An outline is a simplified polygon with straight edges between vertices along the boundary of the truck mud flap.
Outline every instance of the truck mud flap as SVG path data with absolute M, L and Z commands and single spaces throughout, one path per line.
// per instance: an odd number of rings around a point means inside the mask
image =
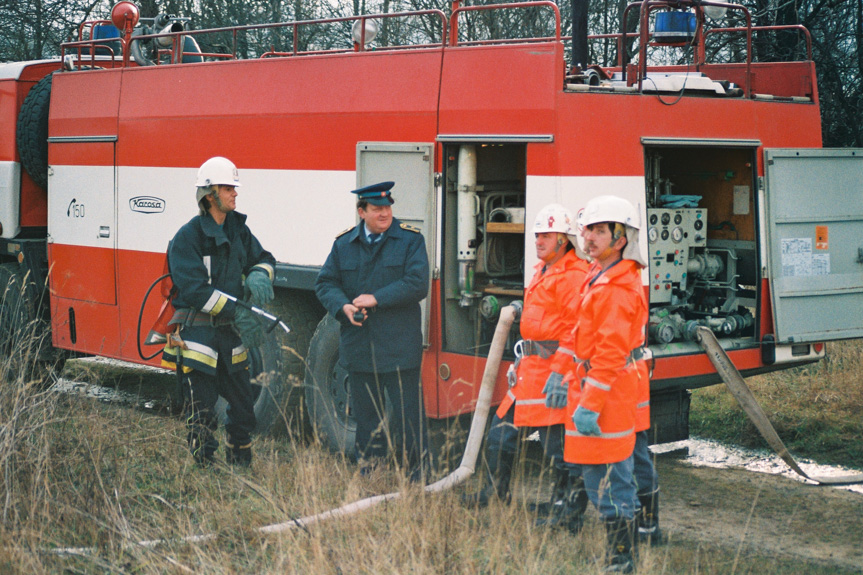
M 863 474 L 829 477 L 814 477 L 807 474 L 802 470 L 788 451 L 750 389 L 719 343 L 714 334 L 709 328 L 702 326 L 697 328 L 696 339 L 725 383 L 731 393 L 739 403 L 749 418 L 769 445 L 786 463 L 791 469 L 801 476 L 822 485 L 843 485 L 863 483 Z

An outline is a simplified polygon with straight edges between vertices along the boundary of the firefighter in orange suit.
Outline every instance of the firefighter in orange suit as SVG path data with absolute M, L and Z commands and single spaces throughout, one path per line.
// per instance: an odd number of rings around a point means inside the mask
M 568 408 L 572 418 L 567 421 L 564 458 L 581 474 L 590 500 L 597 508 L 606 525 L 609 548 L 608 571 L 629 572 L 634 568 L 632 559 L 633 523 L 636 496 L 633 475 L 633 451 L 635 444 L 636 412 L 639 395 L 639 369 L 637 362 L 641 359 L 648 308 L 640 273 L 645 265 L 639 253 L 638 242 L 639 217 L 631 203 L 615 196 L 599 196 L 588 202 L 579 221 L 584 241 L 583 249 L 593 261 L 580 294 L 574 337 L 574 368 L 565 376 L 569 384 Z
M 566 409 L 566 387 L 561 373 L 557 379 L 550 379 L 551 358 L 558 346 L 559 339 L 571 330 L 575 320 L 575 301 L 587 268 L 586 262 L 577 257 L 568 237 L 572 230 L 572 214 L 561 205 L 552 204 L 542 208 L 535 219 L 534 228 L 536 253 L 540 261 L 536 266 L 534 275 L 525 292 L 523 309 L 520 321 L 521 340 L 515 344 L 516 363 L 508 372 L 509 390 L 494 416 L 487 439 L 486 461 L 489 469 L 485 485 L 479 493 L 464 496 L 464 502 L 485 507 L 493 496 L 507 501 L 510 497 L 510 479 L 517 449 L 520 428 L 538 428 L 543 446 L 555 469 L 555 476 L 568 479 L 569 473 L 563 461 L 563 423 L 568 417 Z

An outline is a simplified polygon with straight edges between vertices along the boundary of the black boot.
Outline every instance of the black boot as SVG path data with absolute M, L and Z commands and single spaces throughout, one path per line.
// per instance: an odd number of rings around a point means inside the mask
M 577 534 L 583 526 L 584 516 L 588 503 L 588 497 L 584 486 L 584 482 L 581 476 L 571 477 L 568 470 L 555 469 L 558 476 L 548 514 L 538 517 L 535 523 L 538 527 L 567 528 L 572 534 Z
M 659 526 L 659 492 L 657 491 L 651 494 L 637 496 L 642 507 L 636 517 L 638 533 L 638 541 L 650 545 L 659 545 L 663 543 L 662 533 Z
M 193 424 L 189 426 L 189 431 L 187 437 L 189 448 L 197 465 L 203 468 L 207 468 L 216 463 L 214 455 L 220 443 L 215 438 L 209 428 L 200 424 Z
M 243 467 L 250 467 L 252 460 L 251 442 L 242 445 L 232 442 L 229 438 L 226 442 L 226 461 L 228 464 Z
M 633 537 L 634 533 L 633 522 L 618 518 L 611 520 L 606 520 L 606 525 L 608 549 L 607 565 L 603 572 L 614 573 L 629 573 L 633 572 L 635 567 L 633 557 Z
M 515 457 L 515 453 L 488 450 L 487 455 L 488 471 L 484 485 L 478 493 L 472 494 L 463 494 L 461 498 L 463 504 L 467 506 L 487 507 L 491 500 L 496 498 L 508 504 L 511 500 L 510 483 Z

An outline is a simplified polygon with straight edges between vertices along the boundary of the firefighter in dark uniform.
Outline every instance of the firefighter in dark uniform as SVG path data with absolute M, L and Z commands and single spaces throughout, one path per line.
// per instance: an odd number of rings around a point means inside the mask
M 206 161 L 198 171 L 196 196 L 201 212 L 180 229 L 168 246 L 169 269 L 176 292 L 173 301 L 176 312 L 169 324 L 171 328 L 161 364 L 177 370 L 182 384 L 186 409 L 189 447 L 197 463 L 205 467 L 212 463 L 219 444 L 214 435 L 218 426 L 214 406 L 221 395 L 228 403 L 226 430 L 226 462 L 247 467 L 251 462 L 251 435 L 256 425 L 254 410 L 255 395 L 250 380 L 248 349 L 262 345 L 264 336 L 261 326 L 252 312 L 227 297 L 243 299 L 244 291 L 255 305 L 263 306 L 273 299 L 274 256 L 264 249 L 245 223 L 246 216 L 236 211 L 236 188 L 240 185 L 237 169 L 231 161 L 221 156 Z
M 392 426 L 395 438 L 403 442 L 404 465 L 409 469 L 413 480 L 421 480 L 426 460 L 427 436 L 420 378 L 422 354 L 421 314 L 420 301 L 427 296 L 429 281 L 429 266 L 424 238 L 419 230 L 392 217 L 391 181 L 356 189 L 358 214 L 362 221 L 337 237 L 315 284 L 317 296 L 328 312 L 340 322 L 340 362 L 349 374 L 352 413 L 356 421 L 356 457 L 362 472 L 366 472 L 387 452 L 385 391 L 392 406 Z

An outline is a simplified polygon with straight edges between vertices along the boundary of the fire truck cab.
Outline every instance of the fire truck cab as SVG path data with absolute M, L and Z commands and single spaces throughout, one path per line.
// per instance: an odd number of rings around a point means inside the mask
M 743 376 L 792 367 L 824 358 L 826 341 L 863 335 L 863 232 L 863 150 L 822 148 L 817 83 L 811 55 L 792 62 L 752 62 L 751 37 L 756 27 L 721 28 L 704 15 L 710 4 L 745 12 L 745 8 L 713 1 L 649 1 L 629 5 L 641 18 L 637 31 L 586 40 L 617 45 L 617 62 L 582 67 L 582 53 L 569 57 L 570 39 L 561 37 L 558 6 L 548 1 L 432 10 L 281 24 L 280 32 L 295 40 L 306 26 L 353 26 L 361 35 L 339 49 L 298 48 L 298 42 L 240 57 L 236 37 L 264 34 L 273 24 L 213 30 L 145 27 L 127 1 L 117 5 L 113 21 L 90 21 L 58 61 L 0 64 L 0 129 L 8 133 L 0 149 L 0 281 L 25 286 L 27 296 L 3 299 L 4 354 L 15 326 L 26 320 L 40 321 L 50 338 L 41 360 L 54 362 L 56 351 L 158 365 L 158 346 L 142 354 L 140 340 L 159 314 L 160 300 L 143 296 L 164 270 L 166 243 L 195 212 L 194 174 L 209 156 L 224 155 L 237 164 L 244 184 L 237 202 L 254 232 L 278 260 L 275 310 L 293 329 L 253 353 L 261 394 L 256 407 L 263 430 L 294 416 L 284 405 L 301 398 L 316 431 L 335 449 L 348 449 L 354 438 L 345 375 L 338 362 L 338 323 L 323 314 L 312 287 L 336 235 L 358 221 L 349 189 L 393 179 L 394 215 L 423 231 L 433 272 L 424 310 L 425 351 L 422 376 L 426 412 L 434 420 L 472 412 L 500 307 L 522 299 L 536 261 L 530 225 L 540 208 L 555 201 L 577 212 L 595 195 L 614 194 L 628 199 L 640 212 L 644 288 L 649 298 L 648 344 L 652 354 L 652 439 L 658 443 L 688 437 L 689 390 L 721 381 L 694 337 L 697 326 L 709 326 Z M 546 12 L 550 32 L 540 37 L 471 40 L 459 23 L 500 11 L 527 10 Z M 399 20 L 430 22 L 431 37 L 409 46 L 374 46 L 370 31 Z M 743 36 L 743 62 L 711 47 L 712 40 Z M 663 52 L 691 49 L 689 62 L 664 64 Z M 681 30 L 657 15 L 683 13 Z M 505 368 L 500 370 L 495 399 L 506 394 Z M 112 24 L 117 35 L 97 35 L 95 28 Z

